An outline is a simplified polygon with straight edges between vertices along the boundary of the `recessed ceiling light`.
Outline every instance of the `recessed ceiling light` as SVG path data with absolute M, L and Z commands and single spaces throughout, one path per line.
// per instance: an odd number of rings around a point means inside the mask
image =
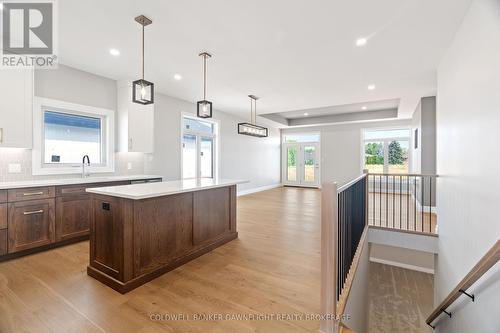
M 310 114 L 306 112 L 305 111 L 304 116 L 308 116 Z
M 362 110 L 367 110 L 367 106 L 362 106 Z
M 109 51 L 110 54 L 114 56 L 118 56 L 120 55 L 120 51 L 117 49 L 111 48 Z
M 180 74 L 175 74 L 174 77 L 174 79 L 179 81 L 180 79 L 181 81 L 182 77 Z
M 370 90 L 374 90 L 375 89 L 375 85 L 373 84 L 372 84 L 367 87 L 369 91 Z
M 367 41 L 367 39 L 365 38 L 358 38 L 356 41 L 356 45 L 358 46 L 362 46 L 366 45 Z

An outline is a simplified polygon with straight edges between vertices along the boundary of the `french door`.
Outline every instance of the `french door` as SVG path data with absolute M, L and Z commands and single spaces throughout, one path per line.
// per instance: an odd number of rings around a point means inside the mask
M 182 140 L 182 156 L 183 160 L 182 167 L 182 175 L 183 179 L 198 178 L 213 178 L 214 174 L 215 154 L 214 139 L 213 137 L 189 134 L 184 134 Z
M 320 167 L 319 142 L 313 142 L 311 143 L 283 143 L 283 163 L 284 169 L 283 171 L 284 185 L 312 187 L 320 187 Z

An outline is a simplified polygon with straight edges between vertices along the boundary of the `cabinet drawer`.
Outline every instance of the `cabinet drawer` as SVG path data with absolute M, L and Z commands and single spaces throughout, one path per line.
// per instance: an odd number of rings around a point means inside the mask
M 7 201 L 7 191 L 5 190 L 0 190 L 0 203 L 8 202 Z
M 55 196 L 55 187 L 37 187 L 35 188 L 30 188 L 12 189 L 8 190 L 8 201 L 13 202 L 33 200 L 52 198 Z
M 53 243 L 55 240 L 55 204 L 54 199 L 42 199 L 44 200 L 22 201 L 9 204 L 8 233 L 8 252 L 13 253 Z
M 1 230 L 0 231 L 0 255 L 3 255 L 7 253 L 7 230 L 5 229 Z
M 4 204 L 0 204 L 0 230 L 3 229 L 7 228 L 7 205 L 5 202 Z

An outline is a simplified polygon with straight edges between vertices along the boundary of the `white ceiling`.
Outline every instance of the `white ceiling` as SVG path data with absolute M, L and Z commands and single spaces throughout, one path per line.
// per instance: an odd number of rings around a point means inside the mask
M 323 0 L 244 0 L 184 0 L 180 1 L 166 0 L 59 0 L 59 57 L 61 63 L 90 72 L 115 79 L 138 78 L 140 66 L 140 27 L 134 20 L 135 15 L 144 14 L 153 20 L 153 24 L 146 28 L 146 79 L 155 82 L 157 91 L 189 101 L 201 100 L 201 60 L 197 53 L 206 50 L 215 55 L 209 62 L 209 78 L 208 96 L 216 109 L 247 116 L 249 112 L 248 93 L 261 97 L 258 103 L 258 113 L 271 113 L 384 100 L 400 99 L 399 117 L 409 117 L 420 97 L 436 94 L 436 69 L 440 59 L 453 37 L 469 5 L 472 0 Z M 361 48 L 355 45 L 355 40 L 361 36 L 369 37 L 367 45 Z M 109 54 L 109 48 L 117 48 L 122 52 L 118 58 Z M 376 90 L 367 91 L 368 84 L 376 84 Z M 184 77 L 177 82 L 172 76 L 177 73 Z

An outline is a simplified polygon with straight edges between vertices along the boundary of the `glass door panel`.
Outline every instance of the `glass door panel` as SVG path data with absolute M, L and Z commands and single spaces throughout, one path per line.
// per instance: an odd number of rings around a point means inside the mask
M 203 137 L 202 136 L 200 146 L 200 173 L 201 171 L 200 177 L 205 178 L 213 178 L 213 167 L 214 145 L 213 138 Z
M 391 173 L 403 174 L 409 172 L 408 160 L 409 146 L 409 140 L 397 140 L 391 141 L 388 145 L 388 172 Z
M 302 147 L 303 155 L 303 164 L 304 168 L 303 175 L 303 182 L 311 184 L 317 184 L 317 176 L 316 171 L 319 167 L 316 160 L 316 145 L 305 145 Z
M 288 182 L 297 182 L 298 178 L 297 177 L 297 159 L 298 147 L 295 145 L 290 145 L 292 146 L 287 146 L 286 152 L 287 156 L 287 161 L 286 178 Z
M 182 162 L 183 170 L 183 179 L 190 178 L 195 178 L 197 174 L 197 144 L 195 135 L 183 135 L 182 149 L 182 153 L 183 163 Z
M 384 161 L 385 157 L 384 152 L 384 141 L 372 141 L 370 142 L 365 142 L 365 152 L 364 157 L 365 155 L 364 168 L 367 169 L 371 173 L 384 173 Z

